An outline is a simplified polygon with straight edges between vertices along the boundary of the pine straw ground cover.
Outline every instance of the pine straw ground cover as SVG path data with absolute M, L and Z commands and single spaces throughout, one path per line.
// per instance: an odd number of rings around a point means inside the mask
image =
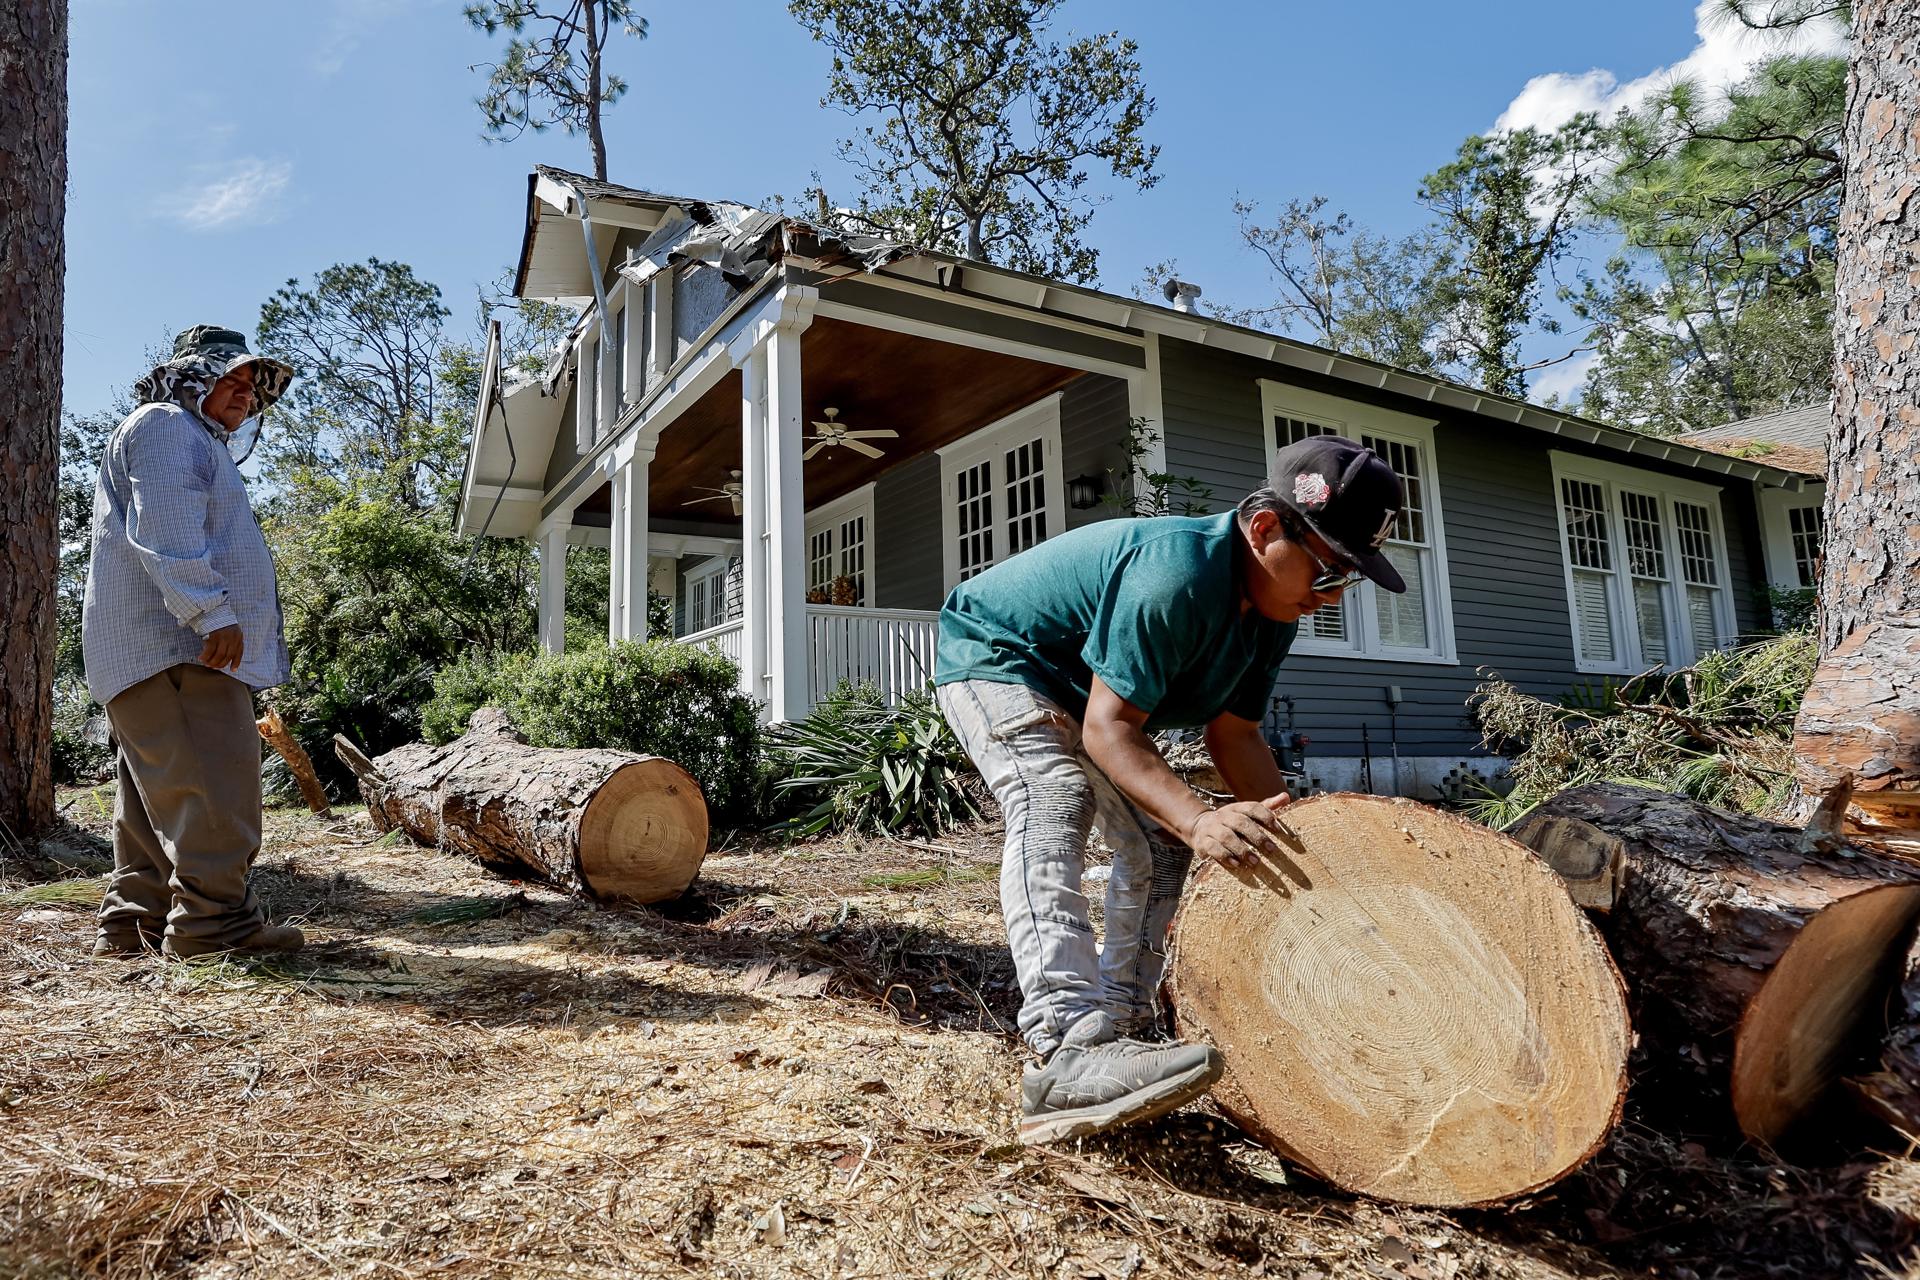
M 609 910 L 489 876 L 463 861 L 375 837 L 363 821 L 274 812 L 256 881 L 277 915 L 304 922 L 315 944 L 294 960 L 202 966 L 85 959 L 101 864 L 102 803 L 76 792 L 65 809 L 85 830 L 0 865 L 0 1276 L 413 1276 L 1034 1277 L 1241 1276 L 1455 1278 L 1911 1275 L 1920 1165 L 1890 1157 L 1816 1170 L 1792 1169 L 1629 1124 L 1599 1160 L 1557 1190 L 1505 1211 L 1441 1214 L 1358 1202 L 1289 1172 L 1204 1108 L 1071 1151 L 1030 1151 L 1013 1145 L 1011 1095 L 1021 1058 L 1007 1029 L 1014 1001 L 990 872 L 997 835 L 985 827 L 933 847 L 876 842 L 734 849 L 711 857 L 696 895 L 668 910 Z

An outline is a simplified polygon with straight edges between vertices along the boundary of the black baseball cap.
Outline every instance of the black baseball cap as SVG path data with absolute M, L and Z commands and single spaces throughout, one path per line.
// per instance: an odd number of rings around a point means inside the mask
M 1389 464 L 1367 447 L 1342 435 L 1315 435 L 1276 450 L 1268 471 L 1268 484 L 1282 503 L 1359 572 L 1387 590 L 1402 594 L 1407 584 L 1381 549 L 1392 532 L 1405 499 L 1401 482 Z

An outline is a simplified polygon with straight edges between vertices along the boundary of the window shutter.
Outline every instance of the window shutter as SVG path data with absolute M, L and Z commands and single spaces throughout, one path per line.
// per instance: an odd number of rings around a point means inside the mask
M 1425 605 L 1426 601 L 1424 559 L 1420 548 L 1390 543 L 1384 549 L 1387 558 L 1400 572 L 1407 584 L 1407 592 L 1398 594 L 1376 588 L 1374 592 L 1377 608 L 1380 641 L 1383 646 L 1424 649 L 1430 645 Z
M 1613 632 L 1608 596 L 1608 579 L 1607 575 L 1578 569 L 1573 575 L 1576 641 L 1580 657 L 1590 662 L 1610 663 L 1616 660 Z

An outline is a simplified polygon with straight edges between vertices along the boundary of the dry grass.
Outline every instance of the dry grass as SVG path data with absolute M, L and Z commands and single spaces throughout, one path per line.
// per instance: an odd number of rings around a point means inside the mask
M 75 831 L 40 863 L 0 863 L 0 1274 L 11 1276 L 353 1276 L 1106 1277 L 1227 1275 L 1444 1278 L 1901 1274 L 1920 1175 L 1899 1159 L 1768 1182 L 1764 1164 L 1693 1156 L 1633 1130 L 1561 1192 L 1505 1212 L 1450 1215 L 1370 1205 L 1306 1183 L 1203 1109 L 1073 1151 L 1035 1152 L 1012 1143 L 1012 1093 L 1021 1058 L 1007 1027 L 1015 1000 L 995 903 L 992 831 L 951 838 L 943 850 L 866 842 L 735 849 L 710 858 L 698 895 L 667 910 L 610 910 L 490 877 L 462 861 L 375 840 L 365 825 L 276 812 L 256 882 L 277 916 L 303 921 L 315 945 L 290 961 L 195 966 L 85 959 L 91 923 L 83 910 L 18 897 L 27 888 L 98 873 L 99 847 Z

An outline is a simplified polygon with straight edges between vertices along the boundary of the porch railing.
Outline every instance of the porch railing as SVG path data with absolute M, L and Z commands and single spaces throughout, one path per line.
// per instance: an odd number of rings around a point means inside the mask
M 816 705 L 845 681 L 875 684 L 890 705 L 898 702 L 903 694 L 925 687 L 933 676 L 938 612 L 809 605 L 807 609 L 809 699 Z
M 706 646 L 715 650 L 738 665 L 741 661 L 743 621 L 735 619 L 682 637 L 680 643 Z

